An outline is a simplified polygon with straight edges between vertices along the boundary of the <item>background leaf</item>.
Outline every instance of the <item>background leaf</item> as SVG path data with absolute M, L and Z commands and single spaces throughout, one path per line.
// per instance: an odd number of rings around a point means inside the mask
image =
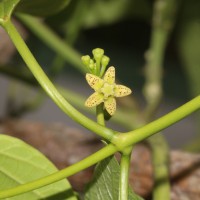
M 18 11 L 34 15 L 41 16 L 45 16 L 52 15 L 60 11 L 64 8 L 69 4 L 70 0 L 34 0 L 21 0 L 20 3 L 17 8 Z
M 0 23 L 2 22 L 8 18 L 9 18 L 16 5 L 18 4 L 20 0 L 1 0 L 0 3 Z
M 118 199 L 119 190 L 119 183 L 120 167 L 117 161 L 114 156 L 105 159 L 98 164 L 97 165 L 94 173 L 94 177 L 92 181 L 88 186 L 86 190 L 85 199 L 86 200 L 114 200 Z M 129 200 L 142 200 L 142 198 L 135 194 L 130 187 L 129 192 Z
M 195 96 L 199 95 L 200 91 L 200 77 L 199 79 L 200 73 L 200 22 L 200 1 L 198 0 L 192 0 L 190 1 L 184 1 L 182 7 L 180 20 L 180 24 L 178 28 L 177 38 L 178 48 L 183 67 L 184 67 L 186 77 L 187 77 L 191 97 L 195 97 Z M 199 152 L 200 150 L 200 125 L 198 122 L 198 132 L 197 137 L 194 138 L 190 143 L 185 146 L 187 150 Z M 196 115 L 197 121 L 200 121 L 200 112 L 197 112 Z
M 48 175 L 57 171 L 56 167 L 42 154 L 37 150 L 20 140 L 13 137 L 8 136 L 0 134 L 0 190 L 2 190 L 14 187 L 20 184 L 23 184 L 28 182 Z M 52 199 L 61 200 L 67 199 L 70 200 L 77 200 L 72 191 L 69 182 L 65 179 L 39 189 L 24 194 L 9 198 L 6 198 L 6 200 L 37 200 L 41 199 L 54 200 Z

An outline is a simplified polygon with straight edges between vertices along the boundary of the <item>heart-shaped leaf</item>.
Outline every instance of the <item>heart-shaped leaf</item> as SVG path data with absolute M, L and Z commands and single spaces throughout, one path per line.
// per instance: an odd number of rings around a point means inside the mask
M 20 140 L 13 137 L 8 136 L 0 134 L 0 190 L 8 189 L 37 179 L 48 175 L 53 173 L 57 171 L 57 168 L 42 154 L 37 150 Z M 33 191 L 31 192 L 8 198 L 5 200 L 39 200 L 43 199 L 50 200 L 54 199 L 59 200 L 78 200 L 74 195 L 69 182 L 65 179 Z
M 18 4 L 17 9 L 18 11 L 30 14 L 40 16 L 46 16 L 54 14 L 60 11 L 64 8 L 69 4 L 70 0 L 21 0 L 19 6 Z
M 85 200 L 114 200 L 118 199 L 119 191 L 119 185 L 120 167 L 117 161 L 114 156 L 105 159 L 98 164 L 97 164 L 92 182 L 90 183 L 86 189 L 86 191 Z M 143 200 L 143 199 L 134 193 L 132 191 L 130 187 L 129 190 L 129 200 Z

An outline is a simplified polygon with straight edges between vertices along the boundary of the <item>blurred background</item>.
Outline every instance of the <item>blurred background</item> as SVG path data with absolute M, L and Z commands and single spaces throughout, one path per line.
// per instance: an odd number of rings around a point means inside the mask
M 83 66 L 76 63 L 81 63 L 81 55 L 92 55 L 92 49 L 99 47 L 105 50 L 105 55 L 109 56 L 111 60 L 109 66 L 113 65 L 116 69 L 116 78 L 124 85 L 126 85 L 132 89 L 134 101 L 141 113 L 144 111 L 148 101 L 143 87 L 148 83 L 146 69 L 150 65 L 147 56 L 147 52 L 155 50 L 157 46 L 161 55 L 157 55 L 160 60 L 161 70 L 159 83 L 162 90 L 162 97 L 156 107 L 156 111 L 151 121 L 169 112 L 190 100 L 192 98 L 199 94 L 200 88 L 200 2 L 197 0 L 186 1 L 164 0 L 158 0 L 154 1 L 150 0 L 92 0 L 75 0 L 68 3 L 63 9 L 56 13 L 51 14 L 30 12 L 27 13 L 35 15 L 35 17 L 28 18 L 24 11 L 20 8 L 16 10 L 15 23 L 26 41 L 33 54 L 54 83 L 81 96 L 83 103 L 92 92 L 85 80 L 85 70 Z M 20 57 L 11 43 L 5 32 L 1 28 L 0 33 L 0 119 L 2 120 L 15 117 L 33 121 L 39 121 L 47 123 L 57 122 L 61 122 L 69 126 L 77 127 L 86 132 L 86 130 L 75 123 L 70 119 L 40 90 Z M 172 148 L 182 148 L 195 138 L 196 142 L 200 134 L 200 112 L 192 115 L 163 131 L 165 137 Z M 49 31 L 54 33 L 66 47 L 66 53 L 72 54 L 71 59 L 59 53 L 49 42 L 44 40 L 45 35 L 37 31 L 41 28 L 33 25 L 37 15 L 37 22 L 42 26 L 48 27 Z M 131 130 L 130 128 L 121 124 L 117 120 L 111 119 L 108 126 L 123 131 Z M 87 116 L 95 118 L 79 105 L 72 101 L 73 105 L 84 112 Z M 130 108 L 125 99 L 121 104 L 128 108 Z M 134 117 L 128 123 L 136 123 Z M 155 71 L 150 71 L 151 75 Z M 120 108 L 120 102 L 118 106 Z

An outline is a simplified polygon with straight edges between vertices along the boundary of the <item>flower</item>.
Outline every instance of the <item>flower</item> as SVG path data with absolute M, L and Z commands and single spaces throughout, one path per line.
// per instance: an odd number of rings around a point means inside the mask
M 117 85 L 115 82 L 115 69 L 112 65 L 111 67 L 109 67 L 104 76 L 103 79 L 102 79 L 95 75 L 87 73 L 86 75 L 86 79 L 88 83 L 95 91 L 86 101 L 85 104 L 85 106 L 89 107 L 93 107 L 98 105 L 103 102 L 106 110 L 111 116 L 115 113 L 116 109 L 116 102 L 115 97 L 122 97 L 131 94 L 131 89 L 128 88 L 128 87 L 121 85 Z

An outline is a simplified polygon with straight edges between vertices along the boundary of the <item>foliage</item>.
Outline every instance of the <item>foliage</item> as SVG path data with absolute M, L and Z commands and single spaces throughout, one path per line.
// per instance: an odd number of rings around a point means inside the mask
M 63 9 L 69 4 L 70 0 L 56 0 L 58 1 L 51 0 L 53 1 L 45 0 L 36 0 L 32 1 L 26 0 L 21 0 L 19 4 L 16 9 L 17 9 L 17 11 L 26 13 L 39 16 L 46 16 L 55 14 Z M 45 6 L 45 10 L 44 8 Z
M 114 158 L 115 157 L 111 156 L 98 163 L 95 169 L 94 176 L 92 182 L 87 186 L 85 196 L 85 200 L 95 199 L 98 200 L 111 200 L 118 199 L 119 189 L 118 187 L 119 183 L 120 171 L 120 167 L 118 163 Z M 133 193 L 131 189 L 129 187 L 129 200 L 142 200 L 142 198 Z
M 76 199 L 67 180 L 61 180 L 97 163 L 93 179 L 87 189 L 85 199 L 111 199 L 116 200 L 143 199 L 133 193 L 128 184 L 129 171 L 131 154 L 134 144 L 147 138 L 200 109 L 199 82 L 198 74 L 200 62 L 199 57 L 199 48 L 197 44 L 200 40 L 199 27 L 196 23 L 199 18 L 199 3 L 194 0 L 190 2 L 183 2 L 171 0 L 155 0 L 152 5 L 148 0 L 126 0 L 95 1 L 85 0 L 77 1 L 61 0 L 55 1 L 39 0 L 32 1 L 24 0 L 0 0 L 0 23 L 7 33 L 32 74 L 49 97 L 56 103 L 58 107 L 72 119 L 89 130 L 101 137 L 105 144 L 104 148 L 77 163 L 59 171 L 43 156 L 35 149 L 16 139 L 0 134 L 0 199 L 60 199 Z M 131 90 L 126 86 L 115 84 L 115 68 L 110 66 L 106 72 L 110 58 L 103 55 L 104 51 L 99 48 L 93 50 L 94 59 L 90 59 L 89 55 L 82 57 L 83 64 L 81 63 L 80 54 L 72 47 L 83 28 L 99 27 L 101 25 L 111 25 L 124 19 L 139 19 L 147 23 L 152 14 L 152 27 L 149 48 L 146 54 L 145 81 L 143 88 L 143 96 L 146 101 L 143 109 L 135 104 L 136 98 L 130 97 L 120 103 L 121 109 L 115 113 L 116 107 L 115 97 L 120 97 L 130 94 Z M 51 81 L 34 57 L 11 20 L 13 15 L 26 25 L 31 31 L 56 53 L 54 64 L 47 70 L 53 80 L 57 74 L 61 73 L 66 61 L 74 66 L 83 73 L 90 72 L 85 76 L 89 84 L 95 91 L 94 95 L 90 96 L 86 102 L 89 107 L 95 106 L 97 122 L 89 118 L 76 109 L 67 99 L 71 99 L 72 103 L 84 109 L 81 99 L 71 91 L 58 89 Z M 163 94 L 163 70 L 165 51 L 176 22 L 180 24 L 178 34 L 180 51 L 187 73 L 194 98 L 187 103 L 166 115 L 150 123 L 149 122 L 155 119 L 156 111 L 160 104 Z M 170 199 L 170 189 L 168 165 L 168 146 L 162 135 L 158 134 L 147 140 L 152 152 L 152 163 L 154 167 L 154 179 L 155 185 L 152 193 L 155 200 Z M 7 66 L 1 66 L 0 71 L 27 84 L 38 85 L 32 77 Z M 113 114 L 112 120 L 133 131 L 123 133 L 107 127 L 105 120 L 109 120 Z M 121 153 L 120 166 L 113 155 L 116 151 Z M 52 31 L 47 25 L 56 26 L 57 32 Z M 43 21 L 30 15 L 45 17 Z M 64 34 L 64 39 L 60 38 L 57 33 Z M 188 10 L 197 10 L 197 12 L 188 12 Z M 36 100 L 36 107 L 41 103 Z
M 53 173 L 57 171 L 56 167 L 42 154 L 38 151 L 20 140 L 12 137 L 0 134 L 0 178 L 1 182 L 0 187 L 1 190 L 8 189 L 28 182 L 33 181 Z M 39 189 L 34 191 L 10 198 L 5 198 L 15 200 L 19 199 L 22 200 L 28 199 L 32 200 L 41 199 L 67 199 L 74 200 L 78 199 L 73 195 L 73 192 L 69 183 L 67 180 L 63 180 Z

